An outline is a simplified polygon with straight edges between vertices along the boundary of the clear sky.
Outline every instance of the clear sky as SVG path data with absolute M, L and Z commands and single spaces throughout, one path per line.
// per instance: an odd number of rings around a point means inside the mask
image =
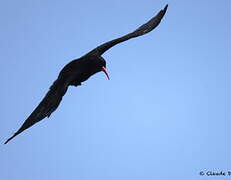
M 125 0 L 111 1 L 101 0 L 93 1 L 87 0 L 83 1 L 69 0 L 64 1 L 26 0 L 15 1 L 9 0 L 1 2 L 0 9 L 0 68 L 1 100 L 0 153 L 0 180 L 7 180 L 111 180 L 155 180 L 180 180 L 213 179 L 209 177 L 203 177 L 199 176 L 199 171 L 231 171 L 231 144 L 230 140 L 231 114 L 231 88 L 230 81 L 231 73 L 230 69 L 231 65 L 230 37 L 231 27 L 231 1 L 225 0 L 195 0 L 191 1 L 175 0 L 170 1 L 158 0 Z M 18 136 L 6 145 L 2 143 L 17 130 L 43 97 L 63 66 L 71 60 L 79 57 L 102 43 L 130 32 L 145 22 L 168 3 L 170 7 L 159 27 L 147 35 L 133 39 L 118 45 L 106 52 L 103 56 L 107 61 L 107 67 L 111 78 L 109 82 L 103 73 L 99 73 L 93 76 L 80 87 L 70 87 L 59 108 L 51 116 L 38 123 Z M 230 177 L 218 177 L 215 179 L 229 179 Z

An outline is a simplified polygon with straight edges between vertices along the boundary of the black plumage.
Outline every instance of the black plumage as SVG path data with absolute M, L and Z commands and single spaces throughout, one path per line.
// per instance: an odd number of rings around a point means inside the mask
M 101 45 L 97 47 L 85 55 L 78 59 L 72 61 L 65 66 L 61 71 L 56 81 L 52 85 L 46 95 L 40 103 L 26 120 L 16 133 L 5 142 L 4 144 L 8 143 L 9 141 L 22 132 L 33 125 L 46 117 L 48 117 L 56 110 L 68 88 L 69 85 L 77 86 L 81 85 L 81 82 L 85 81 L 91 76 L 98 72 L 102 71 L 106 74 L 109 79 L 106 69 L 106 62 L 101 55 L 106 51 L 113 46 L 117 44 L 125 41 L 142 35 L 147 33 L 151 31 L 158 26 L 161 20 L 166 12 L 168 5 L 166 5 L 165 8 L 160 11 L 157 15 L 134 31 L 133 32 L 119 38 L 112 40 Z

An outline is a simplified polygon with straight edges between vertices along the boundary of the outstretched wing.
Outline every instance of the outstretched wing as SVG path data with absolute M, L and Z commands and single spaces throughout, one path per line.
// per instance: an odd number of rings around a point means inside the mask
M 112 40 L 101 45 L 97 47 L 88 53 L 89 54 L 94 54 L 101 55 L 110 48 L 117 44 L 130 39 L 133 38 L 143 35 L 151 31 L 158 26 L 161 21 L 167 10 L 168 5 L 166 5 L 164 9 L 163 9 L 155 16 L 146 23 L 144 24 L 134 31 L 133 32 L 119 38 Z
M 69 84 L 64 80 L 60 78 L 58 78 L 53 84 L 50 88 L 50 89 L 46 95 L 40 103 L 26 120 L 16 133 L 5 142 L 4 144 L 8 143 L 9 141 L 22 132 L 36 123 L 40 121 L 46 117 L 48 117 L 56 110 L 60 103 L 62 99 L 62 98 L 66 92 Z

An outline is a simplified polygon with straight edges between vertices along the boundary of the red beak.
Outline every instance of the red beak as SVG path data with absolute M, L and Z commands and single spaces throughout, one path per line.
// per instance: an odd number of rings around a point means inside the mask
M 109 81 L 110 79 L 110 78 L 107 72 L 106 67 L 105 68 L 103 65 L 102 70 L 105 74 L 107 77 Z

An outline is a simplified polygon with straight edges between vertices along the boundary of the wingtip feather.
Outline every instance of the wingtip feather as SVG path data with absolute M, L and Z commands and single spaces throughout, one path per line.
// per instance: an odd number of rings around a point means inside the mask
M 20 133 L 15 133 L 15 134 L 5 141 L 4 144 L 6 144 L 16 136 Z
M 12 137 L 8 139 L 3 143 L 6 144 L 12 139 L 13 139 L 14 136 L 13 135 Z
M 166 5 L 162 11 L 163 11 L 163 16 L 166 12 L 168 7 L 168 4 L 166 4 Z
M 165 8 L 164 6 L 164 11 L 166 11 L 168 7 L 168 4 L 166 4 Z

